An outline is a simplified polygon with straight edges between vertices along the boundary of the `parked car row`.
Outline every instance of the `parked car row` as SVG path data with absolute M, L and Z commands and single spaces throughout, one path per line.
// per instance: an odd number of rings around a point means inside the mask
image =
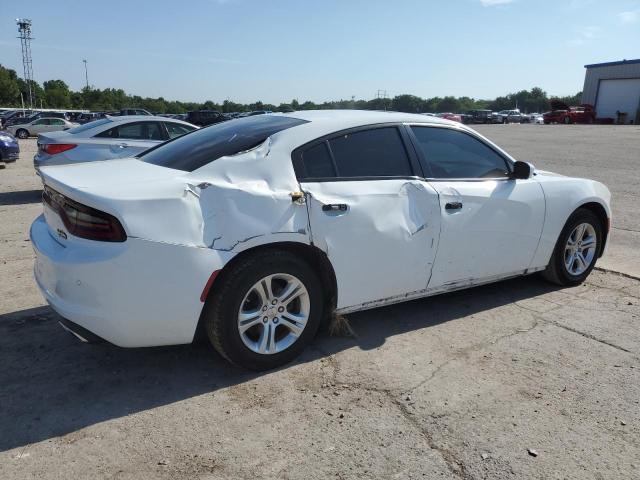
M 585 280 L 604 251 L 610 226 L 610 193 L 602 183 L 538 171 L 530 164 L 517 160 L 466 125 L 433 116 L 389 112 L 337 111 L 305 111 L 286 114 L 256 115 L 220 123 L 180 136 L 132 157 L 53 167 L 55 155 L 77 155 L 78 160 L 113 158 L 128 132 L 136 131 L 137 141 L 162 141 L 185 123 L 163 117 L 110 117 L 63 132 L 40 135 L 37 159 L 44 187 L 43 214 L 34 221 L 29 234 L 36 254 L 35 274 L 38 287 L 67 329 L 86 341 L 103 339 L 124 348 L 190 343 L 201 330 L 224 358 L 249 369 L 262 370 L 279 366 L 297 357 L 334 313 L 348 313 L 536 272 L 561 285 L 576 285 Z
M 18 140 L 9 132 L 4 131 L 0 130 L 0 163 L 6 163 L 13 162 L 17 160 L 20 152 Z
M 148 149 L 197 129 L 198 127 L 187 122 L 161 117 L 144 115 L 138 116 L 107 117 L 63 131 L 40 134 L 38 138 L 38 151 L 34 158 L 34 167 L 38 170 L 43 166 L 88 162 L 99 160 L 107 160 L 134 156 Z

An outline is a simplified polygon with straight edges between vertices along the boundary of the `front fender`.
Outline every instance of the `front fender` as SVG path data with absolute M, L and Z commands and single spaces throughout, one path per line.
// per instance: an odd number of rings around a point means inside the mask
M 559 236 L 570 215 L 576 210 L 587 203 L 597 203 L 603 207 L 609 220 L 611 219 L 610 192 L 606 186 L 599 182 L 591 180 L 559 176 L 538 172 L 538 179 L 545 195 L 546 210 L 542 233 L 538 249 L 531 265 L 532 268 L 545 267 L 549 262 Z

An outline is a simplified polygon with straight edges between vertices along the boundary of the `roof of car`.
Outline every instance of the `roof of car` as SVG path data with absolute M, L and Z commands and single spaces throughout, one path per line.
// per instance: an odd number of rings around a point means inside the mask
M 114 123 L 125 123 L 133 121 L 157 121 L 181 123 L 182 124 L 193 125 L 189 123 L 178 119 L 158 116 L 148 115 L 133 115 L 113 116 L 107 115 L 107 118 Z
M 297 118 L 311 122 L 317 125 L 326 123 L 331 125 L 332 129 L 338 130 L 355 126 L 384 123 L 407 122 L 425 123 L 454 125 L 459 125 L 458 123 L 436 117 L 419 114 L 415 114 L 399 112 L 356 110 L 306 110 L 302 111 L 290 112 L 282 115 Z
M 290 148 L 295 148 L 318 138 L 352 128 L 371 125 L 390 123 L 418 123 L 428 125 L 445 125 L 464 130 L 470 129 L 461 123 L 426 115 L 395 112 L 352 110 L 306 110 L 297 112 L 267 114 L 263 117 L 274 116 L 282 116 L 304 120 L 306 123 L 284 130 L 273 135 Z

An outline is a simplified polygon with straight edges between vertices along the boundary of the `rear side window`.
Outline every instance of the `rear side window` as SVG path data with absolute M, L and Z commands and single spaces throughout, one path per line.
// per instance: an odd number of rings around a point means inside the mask
M 355 177 L 406 177 L 414 175 L 401 135 L 397 127 L 391 126 L 345 133 L 313 146 L 303 151 L 297 163 L 302 162 L 302 168 L 296 165 L 296 175 L 301 179 L 336 177 L 346 178 Z
M 445 128 L 411 126 L 417 140 L 417 145 L 423 154 L 431 170 L 430 178 L 496 178 L 507 177 L 510 172 L 507 162 L 504 158 L 491 148 L 467 133 Z
M 142 153 L 137 157 L 142 161 L 156 165 L 191 172 L 221 157 L 238 154 L 256 147 L 263 143 L 267 138 L 278 132 L 306 123 L 307 121 L 290 117 L 277 115 L 263 115 L 232 120 L 196 130 L 186 135 L 176 138 Z
M 71 128 L 65 132 L 73 134 L 81 133 L 85 131 L 102 125 L 107 124 L 112 122 L 112 120 L 104 118 L 102 119 L 96 120 L 77 127 Z M 91 118 L 90 116 L 85 118 Z
M 166 122 L 165 125 L 170 139 L 172 139 L 190 132 L 194 130 L 194 128 L 190 126 L 171 122 Z
M 319 178 L 336 177 L 337 175 L 328 147 L 327 142 L 323 142 L 308 149 L 303 152 L 302 156 L 305 167 L 306 177 L 315 178 Z
M 96 137 L 103 138 L 129 139 L 132 140 L 163 140 L 163 136 L 159 122 L 137 122 L 118 126 L 96 135 Z
M 330 140 L 329 144 L 335 160 L 338 176 L 343 177 L 369 177 L 392 176 L 411 176 L 412 172 L 408 156 L 398 129 L 394 127 L 386 127 L 349 133 Z

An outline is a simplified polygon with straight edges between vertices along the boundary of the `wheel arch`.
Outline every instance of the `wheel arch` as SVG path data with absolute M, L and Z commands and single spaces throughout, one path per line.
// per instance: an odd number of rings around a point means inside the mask
M 610 221 L 609 217 L 605 208 L 601 203 L 594 201 L 590 201 L 582 204 L 571 213 L 572 216 L 574 212 L 580 209 L 588 210 L 595 214 L 599 219 L 601 223 L 601 230 L 603 238 L 598 254 L 598 258 L 600 258 L 604 252 L 607 243 L 610 227 Z
M 283 251 L 302 259 L 310 265 L 319 276 L 325 295 L 325 317 L 323 321 L 323 326 L 327 326 L 336 307 L 338 295 L 336 273 L 327 255 L 317 247 L 304 243 L 292 241 L 282 241 L 255 246 L 242 251 L 235 256 L 220 270 L 212 274 L 213 281 L 207 286 L 208 290 L 205 302 L 208 302 L 216 290 L 216 286 L 225 281 L 226 274 L 233 270 L 234 266 L 247 257 L 259 253 L 271 251 Z M 196 330 L 196 337 L 203 337 L 203 315 L 207 308 L 203 308 Z

